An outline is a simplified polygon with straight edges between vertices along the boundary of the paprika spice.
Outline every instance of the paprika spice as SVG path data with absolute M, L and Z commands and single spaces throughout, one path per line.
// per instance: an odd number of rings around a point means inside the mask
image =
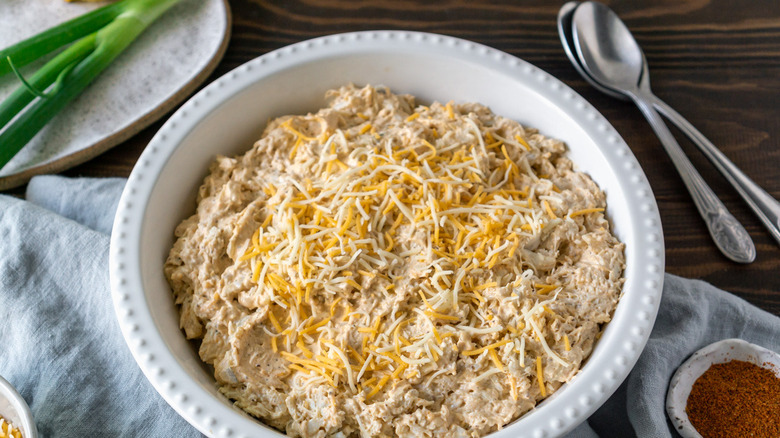
M 749 362 L 734 360 L 726 363 L 714 364 L 695 381 L 687 401 L 686 412 L 693 426 L 705 438 L 747 437 L 760 438 L 780 438 L 780 379 L 773 370 L 759 366 Z

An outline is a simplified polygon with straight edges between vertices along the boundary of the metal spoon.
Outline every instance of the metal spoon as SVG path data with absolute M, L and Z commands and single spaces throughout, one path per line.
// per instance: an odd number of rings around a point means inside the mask
M 663 145 L 689 191 L 698 210 L 703 218 L 716 245 L 726 257 L 736 262 L 749 263 L 755 259 L 756 251 L 750 236 L 742 226 L 728 211 L 691 164 L 653 106 L 654 97 L 649 90 L 649 78 L 644 74 L 646 62 L 643 52 L 626 26 L 613 11 L 600 3 L 586 2 L 577 7 L 572 18 L 572 33 L 578 57 L 584 70 L 598 83 L 633 100 L 648 121 Z M 640 81 L 645 76 L 646 87 L 640 87 Z
M 780 244 L 780 203 L 748 177 L 699 131 L 682 116 L 667 104 L 652 94 L 650 87 L 648 66 L 645 61 L 639 86 L 648 95 L 649 100 L 658 111 L 681 130 L 701 151 L 721 173 L 740 195 L 761 221 L 776 241 Z M 575 68 L 593 87 L 610 96 L 624 100 L 628 100 L 627 96 L 604 86 L 592 78 L 583 67 L 577 54 L 572 33 L 572 15 L 580 2 L 568 2 L 560 9 L 557 22 L 559 34 L 564 50 Z

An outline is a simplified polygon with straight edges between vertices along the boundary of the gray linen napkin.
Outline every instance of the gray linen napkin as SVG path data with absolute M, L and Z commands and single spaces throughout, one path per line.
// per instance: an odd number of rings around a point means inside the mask
M 4 353 L 0 355 L 0 374 L 14 384 L 31 406 L 42 437 L 178 437 L 201 436 L 169 407 L 144 378 L 125 345 L 114 317 L 108 282 L 108 255 L 109 235 L 117 203 L 125 179 L 75 179 L 49 176 L 33 178 L 28 188 L 26 201 L 0 195 L 0 314 L 0 340 Z M 704 282 L 666 275 L 659 317 L 647 345 L 631 375 L 606 404 L 567 437 L 661 437 L 676 436 L 666 418 L 664 406 L 667 385 L 676 367 L 697 349 L 723 338 L 738 337 L 776 351 L 780 350 L 780 319 Z
M 31 407 L 41 437 L 201 437 L 199 433 L 169 407 L 142 374 L 125 344 L 115 319 L 109 287 L 108 262 L 109 235 L 117 202 L 125 181 L 121 179 L 98 180 L 38 177 L 29 184 L 27 196 L 28 202 L 0 195 L 0 302 L 0 374 L 15 386 Z

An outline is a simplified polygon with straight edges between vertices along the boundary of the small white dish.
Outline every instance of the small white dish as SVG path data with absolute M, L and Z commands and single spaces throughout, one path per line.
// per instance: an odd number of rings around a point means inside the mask
M 738 339 L 726 339 L 709 345 L 697 351 L 685 362 L 679 367 L 672 378 L 667 394 L 666 409 L 669 417 L 678 433 L 684 438 L 702 438 L 690 421 L 686 412 L 687 401 L 694 383 L 702 374 L 714 364 L 729 362 L 733 360 L 745 361 L 762 367 L 772 369 L 780 378 L 780 354 L 754 344 Z
M 21 433 L 23 438 L 38 438 L 37 429 L 30 409 L 26 402 L 11 384 L 0 376 L 0 415 L 7 421 L 13 424 Z

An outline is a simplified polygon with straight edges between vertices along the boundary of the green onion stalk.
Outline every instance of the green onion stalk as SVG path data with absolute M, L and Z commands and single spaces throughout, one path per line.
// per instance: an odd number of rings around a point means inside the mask
M 52 28 L 0 51 L 0 76 L 11 73 L 15 74 L 22 84 L 0 104 L 0 169 L 6 165 L 50 120 L 87 87 L 90 83 L 152 23 L 180 0 L 123 0 L 95 10 Z M 18 69 L 66 45 L 70 45 L 27 78 L 23 77 Z

